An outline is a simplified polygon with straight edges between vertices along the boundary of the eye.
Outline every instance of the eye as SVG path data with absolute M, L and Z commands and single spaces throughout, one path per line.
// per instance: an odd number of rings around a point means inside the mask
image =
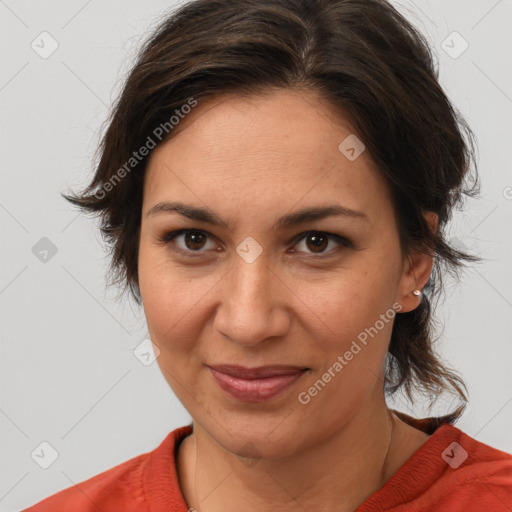
M 348 247 L 352 247 L 351 241 L 339 235 L 318 231 L 311 231 L 300 235 L 295 240 L 299 241 L 294 246 L 292 252 L 297 252 L 297 247 L 298 247 L 303 243 L 306 248 L 311 250 L 312 255 L 322 257 L 327 253 L 337 252 L 336 247 L 327 251 L 325 250 L 329 245 L 330 241 L 335 241 L 339 246 Z M 305 252 L 299 250 L 298 252 Z
M 172 249 L 192 257 L 199 256 L 201 254 L 193 254 L 204 252 L 208 250 L 215 250 L 216 245 L 208 247 L 208 239 L 212 236 L 208 233 L 200 230 L 185 229 L 168 232 L 158 241 L 166 245 L 172 244 L 176 247 Z M 313 258 L 317 257 L 321 258 L 328 253 L 338 252 L 335 247 L 327 251 L 325 249 L 329 247 L 331 240 L 343 247 L 352 247 L 352 243 L 344 237 L 335 234 L 318 231 L 310 231 L 299 235 L 292 241 L 293 245 L 291 252 L 310 252 L 296 249 L 303 242 L 307 250 L 310 249 Z
M 164 235 L 160 241 L 166 244 L 170 244 L 171 242 L 176 245 L 179 251 L 188 253 L 195 252 L 205 252 L 200 250 L 204 248 L 209 234 L 205 232 L 197 230 L 185 229 L 173 231 Z M 177 242 L 181 240 L 181 244 Z

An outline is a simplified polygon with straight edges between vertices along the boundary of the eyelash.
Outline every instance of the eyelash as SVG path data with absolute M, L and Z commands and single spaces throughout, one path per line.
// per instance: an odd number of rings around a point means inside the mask
M 296 245 L 301 241 L 311 235 L 321 235 L 334 240 L 340 244 L 343 248 L 352 248 L 353 246 L 352 242 L 346 238 L 332 233 L 312 230 L 299 234 L 292 241 L 294 247 Z M 209 237 L 214 237 L 209 232 L 196 229 L 181 229 L 168 232 L 158 239 L 163 244 L 168 245 L 179 235 L 190 233 L 200 233 Z M 337 253 L 339 248 L 335 248 L 323 253 L 314 254 L 310 252 L 308 258 L 315 259 L 323 259 L 332 256 L 333 251 Z M 199 250 L 196 251 L 179 248 L 174 249 L 175 250 L 189 257 L 200 257 L 202 253 L 207 251 Z

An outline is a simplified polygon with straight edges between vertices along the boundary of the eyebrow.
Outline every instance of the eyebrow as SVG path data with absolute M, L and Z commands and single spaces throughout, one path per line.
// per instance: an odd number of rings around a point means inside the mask
M 320 220 L 332 216 L 344 216 L 369 222 L 369 218 L 364 212 L 348 208 L 341 205 L 332 205 L 306 208 L 283 216 L 277 221 L 272 229 L 283 229 L 290 228 L 305 223 Z M 146 215 L 147 217 L 165 213 L 176 212 L 181 215 L 192 220 L 203 222 L 218 226 L 228 226 L 223 219 L 209 210 L 204 208 L 186 204 L 179 202 L 173 202 L 165 201 L 157 204 L 150 209 Z

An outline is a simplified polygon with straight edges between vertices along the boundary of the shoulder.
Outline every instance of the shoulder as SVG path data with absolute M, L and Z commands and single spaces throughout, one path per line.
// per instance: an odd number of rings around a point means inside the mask
M 179 428 L 169 433 L 159 446 L 152 451 L 139 455 L 88 479 L 60 491 L 27 508 L 22 512 L 80 512 L 113 511 L 122 510 L 126 512 L 133 511 L 141 512 L 149 510 L 148 500 L 151 499 L 152 487 L 159 484 L 161 479 L 172 480 L 172 476 L 167 473 L 170 464 L 174 459 L 174 451 L 177 442 L 190 431 L 190 426 Z M 169 492 L 176 492 L 171 482 Z
M 442 503 L 466 503 L 466 510 L 476 510 L 499 511 L 512 509 L 512 455 L 492 447 L 471 437 L 454 426 L 445 427 L 446 446 L 440 446 L 437 451 L 443 448 L 439 456 L 445 464 L 432 491 L 437 489 Z
M 473 438 L 453 425 L 445 424 L 426 444 L 423 456 L 417 460 L 424 468 L 416 468 L 417 472 L 413 479 L 418 481 L 418 491 L 421 487 L 421 482 L 426 487 L 417 499 L 418 503 L 424 503 L 430 507 L 436 507 L 441 510 L 452 511 L 464 509 L 468 512 L 485 510 L 488 512 L 510 510 L 512 506 L 512 455 L 496 449 Z
M 418 512 L 428 510 L 442 510 L 446 512 L 454 512 L 462 510 L 466 512 L 499 512 L 512 509 L 512 455 L 494 448 L 473 438 L 451 424 L 442 424 L 425 443 L 397 472 L 383 487 L 357 510 L 363 512 L 385 509 L 394 512 Z
M 114 506 L 132 500 L 144 511 L 144 498 L 141 486 L 143 468 L 149 454 L 147 453 L 135 457 L 79 483 L 62 490 L 26 509 L 25 512 L 48 512 L 57 510 L 63 512 L 82 512 L 102 509 L 109 510 L 115 510 Z

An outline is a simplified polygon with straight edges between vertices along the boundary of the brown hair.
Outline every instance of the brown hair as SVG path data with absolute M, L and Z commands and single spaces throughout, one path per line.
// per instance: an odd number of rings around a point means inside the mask
M 478 172 L 470 173 L 471 162 L 475 161 L 474 135 L 460 114 L 452 105 L 438 83 L 438 71 L 426 39 L 386 0 L 196 0 L 185 4 L 165 18 L 143 46 L 108 120 L 108 126 L 97 153 L 98 161 L 93 179 L 82 193 L 62 196 L 84 211 L 101 217 L 101 231 L 111 256 L 108 281 L 112 284 L 124 284 L 140 306 L 141 302 L 137 271 L 143 183 L 147 158 L 139 158 L 137 149 L 160 143 L 173 135 L 170 116 L 187 111 L 183 106 L 202 99 L 227 94 L 257 94 L 276 88 L 294 88 L 314 91 L 327 100 L 334 111 L 349 119 L 391 188 L 403 254 L 416 250 L 434 254 L 434 267 L 420 304 L 414 311 L 397 314 L 392 332 L 386 371 L 386 392 L 391 395 L 401 388 L 410 400 L 415 389 L 424 392 L 432 404 L 443 391 L 455 392 L 462 404 L 443 420 L 453 422 L 462 414 L 467 400 L 467 389 L 459 376 L 444 366 L 434 352 L 432 305 L 443 289 L 441 276 L 445 270 L 456 277 L 466 261 L 479 261 L 477 257 L 451 246 L 445 238 L 444 229 L 455 207 L 463 202 L 463 195 L 474 196 L 479 193 Z M 424 210 L 438 214 L 439 224 L 437 232 L 431 232 L 423 215 Z

